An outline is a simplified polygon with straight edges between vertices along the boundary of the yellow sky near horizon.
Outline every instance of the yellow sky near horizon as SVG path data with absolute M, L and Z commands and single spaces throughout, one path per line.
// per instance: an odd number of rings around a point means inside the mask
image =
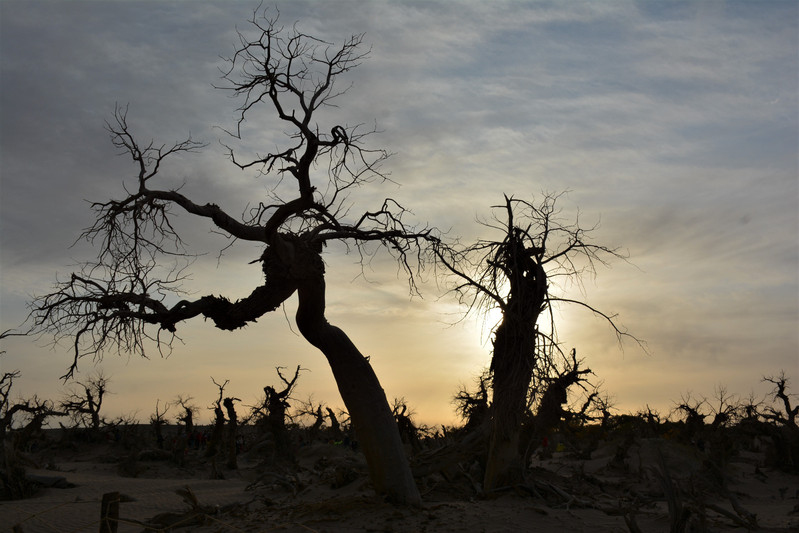
M 601 220 L 595 242 L 629 251 L 631 264 L 618 261 L 567 292 L 612 315 L 649 346 L 649 356 L 629 341 L 621 348 L 607 324 L 584 309 L 568 307 L 555 311 L 565 351 L 574 347 L 622 413 L 649 406 L 667 413 L 684 393 L 710 397 L 719 385 L 740 396 L 765 396 L 771 387 L 760 379 L 783 371 L 799 377 L 799 135 L 799 6 L 796 2 L 742 3 L 568 2 L 358 2 L 297 0 L 280 5 L 281 19 L 332 43 L 362 31 L 371 55 L 341 83 L 351 87 L 330 115 L 320 115 L 320 129 L 336 123 L 375 125 L 380 132 L 368 144 L 395 153 L 384 166 L 393 181 L 362 188 L 353 195 L 352 215 L 377 207 L 389 195 L 411 210 L 408 218 L 469 242 L 490 235 L 480 223 L 507 193 L 527 200 L 569 189 L 561 204 L 567 220 L 578 213 L 588 227 Z M 235 217 L 263 198 L 271 179 L 233 168 L 219 142 L 235 120 L 237 103 L 217 89 L 219 56 L 229 54 L 254 6 L 243 3 L 193 1 L 190 14 L 180 2 L 50 3 L 0 1 L 0 165 L 0 332 L 23 323 L 32 295 L 44 293 L 97 251 L 85 243 L 69 247 L 93 218 L 87 202 L 119 198 L 135 170 L 128 158 L 116 157 L 104 126 L 118 103 L 129 103 L 130 123 L 141 140 L 170 143 L 190 135 L 210 145 L 163 168 L 163 179 L 200 203 L 216 202 Z M 489 363 L 491 342 L 478 316 L 453 325 L 464 312 L 446 292 L 446 281 L 427 271 L 420 298 L 412 298 L 397 265 L 383 254 L 362 271 L 357 257 L 332 246 L 326 252 L 329 320 L 342 328 L 371 360 L 390 400 L 404 396 L 422 424 L 454 423 L 453 395 Z M 253 404 L 265 385 L 276 383 L 275 366 L 305 368 L 295 396 L 342 406 L 324 357 L 296 333 L 293 298 L 282 309 L 237 332 L 221 332 L 198 318 L 181 326 L 171 357 L 144 360 L 108 353 L 100 364 L 82 360 L 80 380 L 101 368 L 111 377 L 108 417 L 131 413 L 146 421 L 157 402 L 192 394 L 205 417 L 218 391 L 210 379 L 230 380 L 229 393 Z M 217 253 L 228 243 L 185 216 L 178 223 L 194 253 L 207 253 L 193 266 L 192 295 L 223 294 L 233 299 L 247 295 L 261 281 L 258 246 L 235 245 L 217 264 Z M 70 347 L 47 348 L 46 339 L 4 338 L 0 371 L 21 370 L 14 396 L 60 397 Z M 261 152 L 284 140 L 281 129 L 253 119 L 243 148 Z

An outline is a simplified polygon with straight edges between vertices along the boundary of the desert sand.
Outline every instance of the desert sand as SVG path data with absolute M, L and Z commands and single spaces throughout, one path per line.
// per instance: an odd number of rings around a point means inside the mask
M 479 465 L 460 462 L 417 479 L 424 502 L 421 508 L 397 507 L 384 502 L 371 491 L 362 455 L 341 444 L 318 442 L 297 446 L 294 465 L 265 461 L 262 448 L 240 453 L 236 471 L 205 457 L 202 450 L 187 450 L 180 467 L 169 454 L 151 449 L 132 451 L 116 441 L 53 447 L 28 455 L 27 475 L 60 479 L 57 487 L 43 487 L 29 499 L 0 502 L 0 526 L 3 530 L 29 532 L 99 532 L 103 494 L 119 492 L 118 532 L 161 531 L 246 532 L 359 532 L 473 532 L 662 532 L 671 530 L 668 490 L 673 490 L 678 504 L 689 510 L 694 522 L 683 530 L 728 531 L 799 531 L 799 477 L 766 465 L 766 450 L 741 450 L 728 462 L 723 473 L 727 493 L 722 494 L 705 478 L 705 453 L 694 447 L 661 438 L 637 438 L 620 462 L 617 443 L 607 441 L 587 455 L 564 449 L 542 458 L 533 454 L 524 483 L 487 496 L 479 493 Z M 421 454 L 429 459 L 446 453 L 446 446 Z

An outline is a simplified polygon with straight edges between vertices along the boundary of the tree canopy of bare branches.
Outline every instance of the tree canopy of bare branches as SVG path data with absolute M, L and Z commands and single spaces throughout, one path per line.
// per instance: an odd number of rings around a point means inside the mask
M 14 382 L 21 374 L 19 370 L 4 372 L 0 379 L 0 444 L 4 441 L 8 431 L 15 427 L 15 417 L 21 414 L 28 419 L 26 428 L 30 428 L 28 434 L 40 430 L 45 419 L 52 416 L 64 416 L 66 412 L 58 411 L 51 400 L 41 399 L 37 396 L 27 399 L 14 401 L 11 397 L 11 392 Z
M 77 382 L 60 403 L 60 408 L 69 414 L 76 426 L 82 425 L 93 430 L 99 430 L 102 421 L 100 414 L 105 397 L 108 392 L 110 378 L 101 372 L 81 382 Z
M 787 392 L 788 388 L 789 380 L 784 371 L 781 371 L 778 376 L 765 376 L 762 381 L 770 383 L 774 386 L 772 393 L 774 401 L 779 401 L 782 405 L 784 412 L 783 414 L 772 406 L 766 408 L 767 413 L 764 415 L 767 419 L 780 422 L 794 429 L 798 429 L 796 419 L 799 414 L 799 404 L 792 405 L 792 396 L 794 396 L 794 402 L 796 401 L 795 396 Z
M 72 377 L 82 357 L 112 352 L 145 355 L 152 344 L 160 350 L 169 350 L 181 322 L 201 316 L 223 330 L 236 330 L 273 311 L 296 292 L 299 302 L 296 322 L 303 336 L 326 355 L 358 434 L 376 490 L 396 501 L 415 504 L 420 501 L 386 398 L 370 365 L 342 330 L 330 324 L 325 315 L 325 268 L 320 254 L 327 243 L 340 240 L 364 258 L 382 247 L 392 253 L 407 274 L 411 288 L 422 262 L 422 243 L 434 233 L 429 227 L 415 228 L 405 221 L 407 210 L 390 197 L 358 214 L 347 199 L 354 188 L 388 179 L 381 166 L 389 155 L 385 150 L 368 148 L 366 142 L 374 130 L 357 125 L 323 123 L 325 113 L 349 90 L 341 78 L 367 58 L 362 35 L 354 35 L 339 45 L 325 42 L 292 28 L 281 28 L 276 17 L 255 13 L 223 72 L 221 87 L 239 100 L 238 118 L 227 143 L 230 161 L 239 169 L 255 169 L 269 181 L 269 193 L 241 217 L 234 217 L 214 202 L 193 200 L 178 190 L 159 187 L 169 159 L 203 149 L 203 144 L 190 138 L 171 144 L 141 143 L 127 120 L 127 108 L 118 106 L 107 126 L 114 147 L 132 159 L 134 173 L 126 182 L 123 198 L 91 203 L 96 220 L 80 236 L 95 245 L 99 255 L 66 279 L 59 280 L 53 292 L 34 299 L 31 315 L 32 332 L 52 335 L 54 341 L 69 340 L 73 359 L 65 377 Z M 210 293 L 191 300 L 184 286 L 192 258 L 173 222 L 178 213 L 206 220 L 213 229 L 233 240 L 250 242 L 259 248 L 264 282 L 245 297 L 235 301 Z M 248 135 L 247 125 L 268 114 L 286 134 L 285 144 L 263 153 L 245 154 L 240 142 Z
M 557 355 L 566 358 L 558 338 L 553 306 L 564 303 L 581 306 L 607 321 L 620 340 L 626 336 L 635 339 L 617 324 L 615 315 L 609 315 L 582 301 L 555 294 L 551 289 L 551 283 L 580 283 L 583 276 L 596 274 L 597 266 L 625 257 L 619 250 L 592 243 L 590 235 L 596 226 L 586 228 L 577 220 L 565 221 L 557 204 L 560 195 L 545 194 L 539 203 L 506 196 L 503 204 L 494 206 L 495 216 L 484 224 L 502 237 L 492 240 L 480 240 L 468 246 L 434 246 L 437 259 L 454 278 L 453 292 L 469 311 L 484 312 L 497 308 L 503 316 L 493 331 L 493 352 L 490 369 L 493 393 L 491 408 L 490 442 L 484 482 L 487 491 L 512 482 L 519 474 L 519 434 L 531 384 L 536 392 L 545 379 L 557 373 Z M 548 317 L 548 327 L 542 327 L 541 317 Z

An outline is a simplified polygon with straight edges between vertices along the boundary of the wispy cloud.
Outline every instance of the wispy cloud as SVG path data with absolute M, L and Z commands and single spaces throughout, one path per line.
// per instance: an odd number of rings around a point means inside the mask
M 487 233 L 475 220 L 506 193 L 520 196 L 571 189 L 563 201 L 567 212 L 602 221 L 596 240 L 627 247 L 637 268 L 620 264 L 587 285 L 586 298 L 621 314 L 625 325 L 648 340 L 654 357 L 619 353 L 605 325 L 582 314 L 565 310 L 563 334 L 613 376 L 602 376 L 625 407 L 634 408 L 649 400 L 628 381 L 654 380 L 666 371 L 690 373 L 692 389 L 706 391 L 707 380 L 737 382 L 794 365 L 799 348 L 795 325 L 799 319 L 799 188 L 796 139 L 799 135 L 797 72 L 797 5 L 793 2 L 744 3 L 563 2 L 291 2 L 280 6 L 281 21 L 332 42 L 363 31 L 373 52 L 352 75 L 353 86 L 329 119 L 377 126 L 382 132 L 370 141 L 395 153 L 386 167 L 396 182 L 357 193 L 370 208 L 389 195 L 411 208 L 415 217 L 470 239 Z M 168 166 L 164 177 L 200 201 L 215 201 L 237 215 L 267 190 L 263 178 L 231 168 L 218 141 L 234 123 L 236 103 L 212 85 L 219 81 L 220 56 L 229 55 L 254 6 L 223 3 L 70 3 L 0 2 L 2 66 L 2 227 L 2 330 L 23 319 L 25 294 L 46 291 L 55 272 L 66 273 L 72 263 L 92 253 L 85 245 L 67 248 L 92 218 L 84 199 L 101 200 L 122 195 L 121 180 L 133 170 L 126 157 L 115 157 L 103 126 L 117 103 L 130 103 L 130 122 L 142 139 L 170 143 L 188 136 L 210 143 L 204 151 Z M 435 314 L 453 305 L 433 283 L 425 287 L 425 301 L 408 301 L 405 282 L 390 263 L 378 260 L 364 282 L 353 259 L 330 254 L 331 320 L 341 319 L 388 368 L 387 387 L 401 395 L 408 384 L 391 378 L 402 365 L 432 365 L 428 385 L 408 400 L 438 414 L 448 395 L 488 358 L 474 325 L 449 328 Z M 191 286 L 202 292 L 245 294 L 259 278 L 258 265 L 246 265 L 259 251 L 241 243 L 229 250 L 218 268 L 216 252 L 227 243 L 190 220 L 185 225 L 188 241 L 204 253 Z M 325 366 L 287 330 L 282 317 L 271 317 L 240 337 L 218 340 L 269 364 L 292 364 L 293 349 L 306 365 Z M 249 150 L 265 150 L 280 142 L 282 130 L 266 120 L 248 122 Z M 7 364 L 15 366 L 44 356 L 37 346 L 15 339 Z M 201 344 L 190 344 L 201 364 L 215 364 Z M 25 363 L 22 373 L 45 388 L 45 380 Z M 257 344 L 263 337 L 280 344 L 280 355 Z M 334 392 L 322 377 L 308 381 Z M 395 330 L 404 333 L 382 343 Z

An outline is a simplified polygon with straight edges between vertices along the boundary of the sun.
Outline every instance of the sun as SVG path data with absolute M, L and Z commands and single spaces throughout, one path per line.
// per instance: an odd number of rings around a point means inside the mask
M 502 310 L 496 305 L 488 309 L 481 311 L 478 320 L 481 327 L 481 340 L 485 341 L 493 337 L 494 332 L 502 320 L 503 316 Z

